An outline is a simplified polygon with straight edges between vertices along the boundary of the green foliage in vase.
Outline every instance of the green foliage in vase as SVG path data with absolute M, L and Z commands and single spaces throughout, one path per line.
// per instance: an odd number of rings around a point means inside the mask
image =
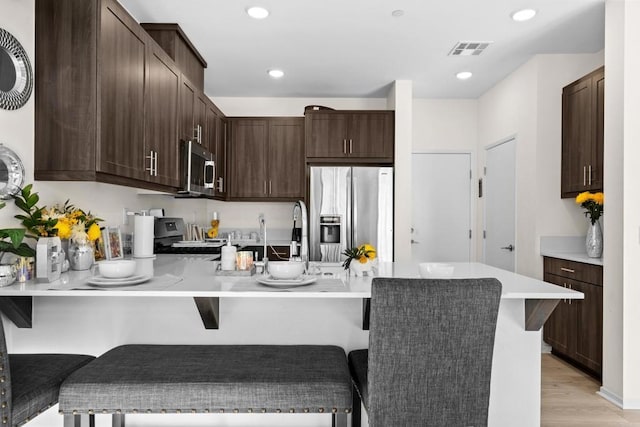
M 23 241 L 25 237 L 26 231 L 25 229 L 13 228 L 7 229 L 0 229 L 0 252 L 4 253 L 7 252 L 26 257 L 31 257 L 35 256 L 35 250 L 25 243 Z M 0 209 L 6 205 L 3 201 L 0 205 Z

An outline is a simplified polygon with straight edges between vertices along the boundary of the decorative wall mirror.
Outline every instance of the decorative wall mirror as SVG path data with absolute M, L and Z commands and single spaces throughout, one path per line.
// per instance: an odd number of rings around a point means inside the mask
M 18 155 L 12 150 L 0 143 L 0 199 L 6 200 L 11 198 L 11 196 L 19 192 L 24 180 L 24 167 Z
M 14 110 L 23 106 L 28 100 L 31 94 L 33 86 L 33 74 L 30 62 L 26 53 L 22 46 L 15 37 L 5 30 L 0 27 L 0 108 L 10 110 Z

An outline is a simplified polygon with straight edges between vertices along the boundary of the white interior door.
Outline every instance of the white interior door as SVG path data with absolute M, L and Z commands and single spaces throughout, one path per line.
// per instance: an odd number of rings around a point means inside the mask
M 516 176 L 516 142 L 514 138 L 487 149 L 486 158 L 485 187 L 485 199 L 484 203 L 485 213 L 484 263 L 510 271 L 515 271 L 515 218 L 516 186 L 515 182 Z
M 471 228 L 471 155 L 467 153 L 413 153 L 412 158 L 412 186 L 413 190 L 412 205 L 412 258 L 414 262 L 470 262 L 471 246 L 470 232 Z

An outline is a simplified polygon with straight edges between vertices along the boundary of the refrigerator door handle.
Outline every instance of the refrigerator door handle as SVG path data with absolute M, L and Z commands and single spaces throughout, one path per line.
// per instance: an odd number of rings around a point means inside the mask
M 352 194 L 351 200 L 352 206 L 351 212 L 352 238 L 352 247 L 356 247 L 358 244 L 358 189 L 358 181 L 356 175 L 352 169 L 352 178 L 351 182 Z

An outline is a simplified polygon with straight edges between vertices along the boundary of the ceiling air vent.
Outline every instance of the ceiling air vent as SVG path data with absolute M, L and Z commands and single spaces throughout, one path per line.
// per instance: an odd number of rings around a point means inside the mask
M 461 41 L 456 44 L 451 50 L 448 55 L 451 56 L 476 56 L 481 54 L 492 42 Z

